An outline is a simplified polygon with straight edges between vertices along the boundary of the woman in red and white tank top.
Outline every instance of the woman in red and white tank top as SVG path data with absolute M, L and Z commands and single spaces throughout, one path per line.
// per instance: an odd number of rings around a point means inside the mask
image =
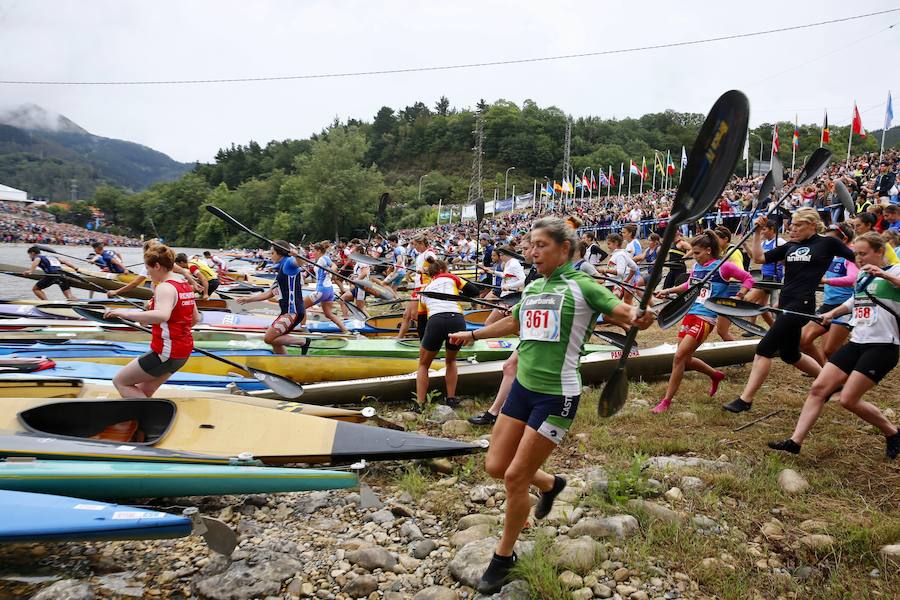
M 112 381 L 122 398 L 149 397 L 173 374 L 185 364 L 193 349 L 191 328 L 202 320 L 196 306 L 194 292 L 191 285 L 172 272 L 175 262 L 175 254 L 169 247 L 160 244 L 151 246 L 143 253 L 148 275 L 155 287 L 154 295 L 146 311 L 119 309 L 107 311 L 106 317 L 119 317 L 139 323 L 152 326 L 151 351 L 132 361 L 120 370 Z

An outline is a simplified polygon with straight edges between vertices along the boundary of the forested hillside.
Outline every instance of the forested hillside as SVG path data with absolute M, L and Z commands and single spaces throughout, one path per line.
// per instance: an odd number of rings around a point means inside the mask
M 372 221 L 378 196 L 387 190 L 391 196 L 387 228 L 419 225 L 434 221 L 438 202 L 459 204 L 466 202 L 471 167 L 475 111 L 453 109 L 444 97 L 433 108 L 419 102 L 398 110 L 383 106 L 371 120 L 336 121 L 310 139 L 275 141 L 262 145 L 254 141 L 220 150 L 212 163 L 200 165 L 177 181 L 156 185 L 133 196 L 109 187 L 99 189 L 94 202 L 114 222 L 131 231 L 153 234 L 148 221 L 152 219 L 160 235 L 175 243 L 214 246 L 249 242 L 201 209 L 204 202 L 220 206 L 250 226 L 271 237 L 320 239 L 364 234 Z M 555 107 L 542 108 L 529 100 L 520 106 L 502 99 L 492 104 L 479 103 L 484 115 L 484 190 L 489 200 L 497 189 L 502 196 L 509 167 L 508 192 L 531 192 L 534 180 L 561 179 L 566 113 Z M 611 164 L 617 179 L 621 163 L 646 157 L 649 170 L 653 169 L 654 148 L 664 156 L 668 149 L 677 165 L 683 145 L 689 147 L 705 115 L 667 111 L 630 119 L 578 118 L 573 121 L 571 153 L 573 170 L 580 175 L 583 169 L 607 170 Z M 819 144 L 819 125 L 801 125 L 797 165 Z M 789 165 L 793 123 L 778 123 L 782 159 Z M 831 127 L 831 146 L 838 155 L 846 147 L 848 128 Z M 764 140 L 763 157 L 769 156 L 773 124 L 762 124 L 752 132 Z M 879 142 L 873 136 L 854 140 L 854 151 L 875 150 Z M 759 157 L 759 139 L 751 134 L 750 157 Z M 742 174 L 746 165 L 740 161 L 737 171 Z

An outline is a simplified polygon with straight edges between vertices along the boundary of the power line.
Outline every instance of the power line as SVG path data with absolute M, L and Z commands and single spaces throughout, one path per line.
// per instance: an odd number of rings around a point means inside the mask
M 899 12 L 900 8 L 886 10 L 833 19 L 800 25 L 686 41 L 573 54 L 448 65 L 400 68 L 366 71 L 356 71 L 320 74 L 202 79 L 174 80 L 95 81 L 0 80 L 0 84 L 11 85 L 97 86 L 172 85 L 185 85 L 262 82 L 345 78 L 479 68 L 554 61 L 622 54 L 701 45 L 717 42 L 756 37 L 813 28 Z

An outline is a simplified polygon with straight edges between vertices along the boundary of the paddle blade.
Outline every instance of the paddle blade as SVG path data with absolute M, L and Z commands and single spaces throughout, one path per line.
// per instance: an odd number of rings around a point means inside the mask
M 205 526 L 206 530 L 202 535 L 208 546 L 212 551 L 229 558 L 237 545 L 237 540 L 236 535 L 233 530 L 220 520 L 211 517 L 201 516 L 200 518 Z
M 772 196 L 773 196 L 775 179 L 774 173 L 771 169 L 766 175 L 761 185 L 757 195 L 756 204 L 764 202 Z
M 621 410 L 627 400 L 628 388 L 628 381 L 626 369 L 623 367 L 615 370 L 610 378 L 606 383 L 601 393 L 598 403 L 598 415 L 605 418 L 611 417 Z
M 731 90 L 722 95 L 711 109 L 693 145 L 673 203 L 672 220 L 677 224 L 698 219 L 706 213 L 717 199 L 730 179 L 745 142 L 749 117 L 749 101 L 741 91 Z
M 348 310 L 350 318 L 362 321 L 364 321 L 370 317 L 368 315 L 351 301 L 344 304 Z
M 818 148 L 812 154 L 798 175 L 795 183 L 796 187 L 802 187 L 814 180 L 826 167 L 832 156 L 832 152 L 825 148 Z
M 856 216 L 856 207 L 851 195 L 846 186 L 839 178 L 834 181 L 834 190 L 845 212 L 845 218 Z
M 507 249 L 504 247 L 499 247 L 495 249 L 499 254 L 503 254 L 511 257 L 516 259 L 520 262 L 524 264 L 526 262 L 524 255 L 515 252 Z
M 777 194 L 783 189 L 783 166 L 777 155 L 773 155 L 771 160 L 770 171 L 772 175 L 773 191 Z
M 687 313 L 699 295 L 701 290 L 701 286 L 693 286 L 683 292 L 661 309 L 657 317 L 657 322 L 661 329 L 666 329 L 679 322 Z
M 46 245 L 40 244 L 34 244 L 35 247 L 43 252 L 47 252 L 56 254 L 58 252 L 57 251 L 50 247 Z
M 116 317 L 108 318 L 104 316 L 105 311 L 78 306 L 73 306 L 72 309 L 77 314 L 85 319 L 111 325 L 122 325 L 125 323 L 122 320 Z
M 381 266 L 387 264 L 384 260 L 369 256 L 361 254 L 357 252 L 352 252 L 349 257 L 351 261 L 352 260 L 358 263 L 364 264 L 372 266 Z
M 704 301 L 703 305 L 710 310 L 722 315 L 740 317 L 750 317 L 758 315 L 765 311 L 765 307 L 754 303 L 738 299 L 730 298 L 712 298 Z
M 597 329 L 592 333 L 597 337 L 610 344 L 620 349 L 624 348 L 626 341 L 626 336 L 617 332 Z
M 375 225 L 376 229 L 384 225 L 387 207 L 390 201 L 390 197 L 389 193 L 385 192 L 380 195 L 379 204 L 375 219 Z
M 763 337 L 768 331 L 767 329 L 744 319 L 737 317 L 729 317 L 729 320 L 740 329 L 755 336 Z
M 479 225 L 483 220 L 485 212 L 485 203 L 483 197 L 478 197 L 475 201 L 476 220 Z
M 243 368 L 253 375 L 253 377 L 265 385 L 279 396 L 288 399 L 296 399 L 303 395 L 304 389 L 301 385 L 289 379 L 269 372 L 247 366 Z

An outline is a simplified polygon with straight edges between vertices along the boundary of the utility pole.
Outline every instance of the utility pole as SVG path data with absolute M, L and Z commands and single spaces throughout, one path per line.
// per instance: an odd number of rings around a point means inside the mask
M 76 202 L 78 195 L 78 186 L 77 179 L 70 179 L 70 202 Z
M 484 196 L 482 175 L 484 130 L 483 127 L 483 114 L 479 111 L 476 115 L 476 127 L 474 131 L 475 139 L 475 145 L 473 148 L 473 160 L 469 187 L 467 199 L 467 204 L 473 205 L 478 200 L 482 200 Z
M 562 174 L 564 178 L 568 178 L 571 167 L 571 158 L 570 154 L 571 138 L 571 119 L 567 116 L 566 124 L 564 146 L 564 154 Z M 574 183 L 570 181 L 570 187 Z

